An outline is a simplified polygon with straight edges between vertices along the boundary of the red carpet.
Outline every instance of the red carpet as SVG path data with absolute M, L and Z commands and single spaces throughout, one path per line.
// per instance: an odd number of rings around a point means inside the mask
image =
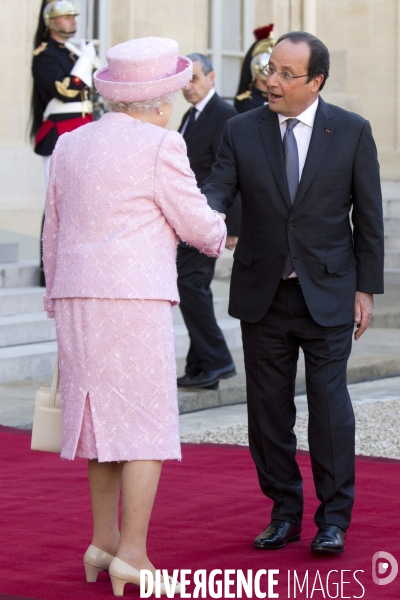
M 183 463 L 165 463 L 150 529 L 149 556 L 159 568 L 196 570 L 229 569 L 242 570 L 279 569 L 278 584 L 273 590 L 282 598 L 358 598 L 387 600 L 400 598 L 400 575 L 389 585 L 376 585 L 372 579 L 372 556 L 379 551 L 389 552 L 400 562 L 399 518 L 400 514 L 400 461 L 361 459 L 357 460 L 357 494 L 353 523 L 347 538 L 347 551 L 342 555 L 324 558 L 309 554 L 309 544 L 316 530 L 312 518 L 316 506 L 308 455 L 300 452 L 299 461 L 304 478 L 306 505 L 302 539 L 300 543 L 290 544 L 283 550 L 273 552 L 257 551 L 252 548 L 252 540 L 267 524 L 271 505 L 259 491 L 254 468 L 247 448 L 227 446 L 187 446 L 183 447 Z M 112 599 L 111 584 L 106 574 L 100 574 L 98 584 L 86 584 L 81 557 L 90 541 L 91 521 L 85 460 L 63 461 L 56 455 L 29 451 L 30 434 L 0 427 L 1 461 L 0 465 L 1 495 L 0 499 L 1 549 L 0 599 L 71 600 Z M 309 590 L 293 592 L 294 570 L 301 584 L 308 569 Z M 139 589 L 127 585 L 125 596 L 139 598 Z M 261 577 L 261 588 L 268 596 L 267 577 Z M 288 570 L 291 578 L 290 596 L 288 592 Z M 340 586 L 341 576 L 345 583 Z

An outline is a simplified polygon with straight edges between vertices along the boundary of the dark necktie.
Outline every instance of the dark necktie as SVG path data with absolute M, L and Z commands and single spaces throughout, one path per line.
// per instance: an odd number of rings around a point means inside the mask
M 287 128 L 283 138 L 283 145 L 285 160 L 287 178 L 291 203 L 293 205 L 299 184 L 299 164 L 298 149 L 296 139 L 294 135 L 293 129 L 300 121 L 294 118 L 291 118 L 286 121 L 287 125 Z M 282 278 L 285 279 L 295 270 L 291 256 L 289 252 L 286 258 L 282 274 Z
M 188 117 L 186 126 L 185 130 L 183 134 L 184 139 L 186 139 L 188 134 L 194 123 L 196 119 L 197 109 L 194 107 L 192 107 L 189 112 L 189 117 Z

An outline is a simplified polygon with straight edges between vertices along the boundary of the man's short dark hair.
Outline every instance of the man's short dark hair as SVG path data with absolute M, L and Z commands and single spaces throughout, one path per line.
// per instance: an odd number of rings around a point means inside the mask
M 294 31 L 282 35 L 277 41 L 276 45 L 286 39 L 290 41 L 294 44 L 298 44 L 303 42 L 307 44 L 310 49 L 310 55 L 308 69 L 308 83 L 315 77 L 321 74 L 325 77 L 319 88 L 319 92 L 322 90 L 329 75 L 330 58 L 329 51 L 322 41 L 310 33 L 302 31 Z
M 213 67 L 212 62 L 210 58 L 200 53 L 192 53 L 187 55 L 187 59 L 188 58 L 193 62 L 198 60 L 201 64 L 204 75 L 208 74 L 214 70 Z

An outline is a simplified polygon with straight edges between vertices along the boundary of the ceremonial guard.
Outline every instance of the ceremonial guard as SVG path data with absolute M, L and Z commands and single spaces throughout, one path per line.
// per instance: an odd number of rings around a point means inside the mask
M 92 42 L 86 43 L 82 41 L 80 50 L 67 40 L 76 34 L 76 17 L 78 12 L 70 1 L 63 0 L 44 0 L 42 4 L 37 31 L 35 37 L 35 49 L 33 53 L 32 71 L 33 77 L 31 138 L 34 142 L 34 152 L 43 156 L 45 180 L 47 186 L 50 158 L 59 136 L 92 121 L 93 106 L 89 98 L 92 81 L 93 68 L 98 68 L 100 64 Z M 44 285 L 43 271 L 41 268 L 41 284 Z
M 257 108 L 267 103 L 267 96 L 266 77 L 263 72 L 263 68 L 268 64 L 270 55 L 274 46 L 275 42 L 272 31 L 274 24 L 253 30 L 256 40 L 247 53 L 243 62 L 240 82 L 235 100 L 234 105 L 238 113 L 242 113 L 252 109 Z
M 86 44 L 82 43 L 80 51 L 67 40 L 76 34 L 76 24 L 75 17 L 79 14 L 71 2 L 64 0 L 44 0 L 35 39 L 35 49 L 33 53 L 32 72 L 33 76 L 32 111 L 32 121 L 31 134 L 34 141 L 34 151 L 45 158 L 45 168 L 48 169 L 48 161 L 59 136 L 93 120 L 92 114 L 93 108 L 89 98 L 90 89 L 92 85 L 92 70 L 100 65 L 92 42 Z

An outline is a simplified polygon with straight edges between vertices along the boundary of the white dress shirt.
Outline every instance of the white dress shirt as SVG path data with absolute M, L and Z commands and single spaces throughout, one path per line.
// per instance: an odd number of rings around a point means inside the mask
M 316 112 L 317 111 L 319 98 L 317 98 L 314 103 L 310 106 L 302 113 L 296 117 L 300 122 L 294 127 L 293 132 L 297 143 L 299 160 L 299 181 L 300 181 L 307 155 L 312 133 Z M 278 114 L 282 140 L 286 131 L 287 125 L 286 121 L 291 118 L 280 114 Z
M 200 114 L 214 94 L 215 94 L 215 88 L 213 87 L 208 93 L 201 101 L 194 105 L 193 105 L 197 112 L 196 113 L 194 119 L 197 120 Z M 182 136 L 183 135 L 186 129 L 188 121 L 190 117 L 190 115 L 189 115 L 186 120 L 180 132 Z
M 194 106 L 198 112 L 196 114 L 196 119 L 197 119 L 199 115 L 213 96 L 215 93 L 215 87 L 211 88 L 207 95 L 199 102 L 196 104 Z
M 294 127 L 293 132 L 297 143 L 299 162 L 299 182 L 301 179 L 302 173 L 306 159 L 309 147 L 319 99 L 318 97 L 314 103 L 310 106 L 302 113 L 296 117 L 300 122 Z M 286 122 L 290 117 L 285 116 L 278 113 L 282 141 L 287 128 L 287 124 Z M 298 276 L 294 270 L 289 276 L 289 278 L 294 278 Z

